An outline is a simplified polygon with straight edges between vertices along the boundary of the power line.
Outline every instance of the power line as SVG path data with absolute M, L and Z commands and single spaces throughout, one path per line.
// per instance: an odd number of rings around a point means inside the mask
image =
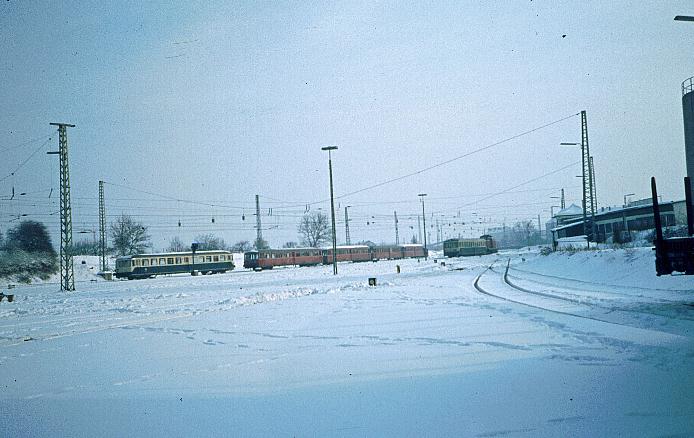
M 35 150 L 23 161 L 18 165 L 16 169 L 9 174 L 1 178 L 0 177 L 0 182 L 1 182 L 7 179 L 12 176 L 14 176 L 17 171 L 18 171 L 32 158 L 51 141 L 50 137 Z
M 576 161 L 560 168 L 523 182 L 519 184 L 501 191 L 491 194 L 488 196 L 478 200 L 459 206 L 457 209 L 463 208 L 486 200 L 508 192 L 517 188 L 531 183 L 546 177 L 560 172 L 580 163 L 580 161 Z M 441 213 L 448 210 L 442 210 L 432 213 Z
M 42 137 L 35 138 L 18 144 L 13 146 L 6 147 L 2 149 L 0 149 L 0 153 L 3 153 L 10 150 L 19 148 L 44 139 L 51 137 L 53 134 L 49 134 Z
M 399 177 L 388 180 L 354 191 L 336 197 L 336 199 L 340 199 L 394 182 L 402 180 L 451 163 L 458 160 L 462 159 L 518 138 L 567 120 L 580 114 L 578 113 L 571 115 L 523 132 L 477 149 L 447 160 Z

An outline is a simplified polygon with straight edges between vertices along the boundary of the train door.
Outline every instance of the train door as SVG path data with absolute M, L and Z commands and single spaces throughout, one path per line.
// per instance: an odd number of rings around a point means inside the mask
M 330 262 L 328 258 L 328 250 L 322 250 L 322 263 L 325 265 L 329 264 Z

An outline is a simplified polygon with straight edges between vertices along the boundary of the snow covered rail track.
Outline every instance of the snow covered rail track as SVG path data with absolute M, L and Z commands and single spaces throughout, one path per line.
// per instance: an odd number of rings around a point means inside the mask
M 496 271 L 492 264 L 475 279 L 474 286 L 478 292 L 509 302 L 554 313 L 626 327 L 688 336 L 694 328 L 694 309 L 686 302 L 675 302 L 655 300 L 649 301 L 612 300 L 588 295 L 576 295 L 559 289 L 539 291 L 516 284 L 509 279 L 508 269 L 503 272 Z M 499 275 L 503 289 L 486 288 L 482 286 L 480 281 L 488 271 Z
M 492 293 L 481 287 L 479 281 L 486 272 L 492 270 L 493 265 L 491 265 L 477 276 L 473 283 L 474 288 L 479 292 L 485 295 L 505 301 L 557 314 L 579 318 L 615 325 L 626 327 L 632 327 L 631 325 L 590 316 L 561 310 L 554 309 L 518 300 Z M 513 286 L 505 282 L 509 287 L 513 287 Z
M 602 288 L 606 288 L 625 290 L 625 289 L 632 290 L 636 290 L 652 292 L 685 293 L 691 293 L 693 289 L 675 289 L 651 288 L 639 286 L 628 286 L 609 283 L 597 282 L 585 280 L 581 280 L 541 273 L 525 269 L 521 269 L 515 266 L 510 266 L 509 269 L 515 271 L 546 278 L 560 280 L 564 282 L 576 283 L 586 285 L 598 286 Z M 612 291 L 613 294 L 624 294 L 622 293 Z
M 620 312 L 625 312 L 634 315 L 645 315 L 652 318 L 663 318 L 669 320 L 694 321 L 694 308 L 690 303 L 675 299 L 658 298 L 633 294 L 601 291 L 600 296 L 594 295 L 597 291 L 571 287 L 559 286 L 518 277 L 518 280 L 529 282 L 535 284 L 545 284 L 551 287 L 551 292 L 543 292 L 523 287 L 511 281 L 508 277 L 515 277 L 509 274 L 508 265 L 501 278 L 505 284 L 519 291 L 529 294 L 552 299 L 561 300 L 580 305 L 586 305 L 592 308 L 601 309 L 607 314 L 614 314 Z M 634 298 L 650 298 L 650 300 L 628 301 L 604 298 L 605 294 L 621 297 Z M 637 319 L 632 321 L 642 326 L 644 322 Z M 586 292 L 581 294 L 574 294 L 566 290 Z M 491 266 L 490 268 L 493 272 L 497 272 Z

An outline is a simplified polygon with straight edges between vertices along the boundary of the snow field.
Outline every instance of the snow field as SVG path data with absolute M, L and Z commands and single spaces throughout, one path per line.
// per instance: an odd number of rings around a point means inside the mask
M 593 251 L 573 254 L 505 253 L 482 257 L 420 261 L 412 260 L 339 265 L 340 275 L 332 276 L 332 267 L 286 268 L 256 273 L 241 270 L 221 275 L 194 277 L 183 275 L 136 281 L 85 282 L 75 294 L 62 294 L 51 284 L 16 288 L 17 301 L 12 306 L 0 305 L 0 383 L 0 400 L 22 411 L 0 422 L 14 436 L 57 435 L 129 435 L 182 436 L 423 436 L 652 436 L 694 433 L 692 394 L 694 294 L 686 277 L 659 278 L 641 272 L 653 261 L 648 252 Z M 507 258 L 512 258 L 508 279 L 521 291 L 502 280 Z M 495 296 L 482 294 L 472 286 L 479 277 L 479 286 Z M 367 278 L 377 276 L 378 286 L 368 287 Z

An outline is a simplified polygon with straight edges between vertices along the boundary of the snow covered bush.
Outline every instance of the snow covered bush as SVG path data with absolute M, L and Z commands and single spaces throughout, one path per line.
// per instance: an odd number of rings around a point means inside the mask
M 42 252 L 36 252 L 32 253 L 20 250 L 14 250 L 10 251 L 4 251 L 0 252 L 0 278 L 4 278 L 14 276 L 20 277 L 27 276 L 31 277 L 36 276 L 43 279 L 47 279 L 52 274 L 58 271 L 57 257 L 53 254 Z

